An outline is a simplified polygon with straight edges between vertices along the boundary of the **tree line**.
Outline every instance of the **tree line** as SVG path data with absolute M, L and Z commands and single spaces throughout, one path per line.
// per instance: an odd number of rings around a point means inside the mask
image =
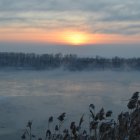
M 22 53 L 4 52 L 0 52 L 0 69 L 7 68 L 26 69 L 46 70 L 50 70 L 55 69 L 62 68 L 66 70 L 76 71 L 87 70 L 108 70 L 106 69 L 113 70 L 140 70 L 140 58 L 122 58 L 115 56 L 117 57 L 110 58 L 106 58 L 98 56 L 94 57 L 78 57 L 78 56 L 74 54 L 70 54 L 62 55 L 61 53 L 55 54 L 44 54 L 26 53 Z

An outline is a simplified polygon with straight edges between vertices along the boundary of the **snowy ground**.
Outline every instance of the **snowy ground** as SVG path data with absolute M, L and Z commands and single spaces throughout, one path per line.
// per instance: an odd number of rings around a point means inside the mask
M 38 135 L 44 135 L 47 127 L 47 120 L 49 116 L 53 115 L 55 119 L 54 121 L 57 123 L 57 117 L 63 112 L 67 112 L 67 120 L 64 125 L 68 125 L 69 122 L 73 120 L 78 120 L 83 113 L 88 114 L 88 105 L 91 103 L 95 104 L 97 110 L 104 106 L 106 110 L 111 109 L 114 113 L 114 118 L 117 113 L 127 109 L 126 106 L 127 102 L 123 101 L 128 99 L 134 91 L 140 91 L 140 76 L 139 72 L 114 72 L 110 71 L 90 72 L 79 72 L 55 71 L 12 71 L 8 70 L 6 71 L 0 71 L 0 139 L 5 140 L 14 139 L 19 139 L 22 132 L 25 127 L 28 120 L 33 120 L 34 131 L 38 131 Z

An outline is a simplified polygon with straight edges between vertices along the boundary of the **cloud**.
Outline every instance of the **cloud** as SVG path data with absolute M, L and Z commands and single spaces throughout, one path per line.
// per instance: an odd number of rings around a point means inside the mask
M 0 7 L 1 11 L 33 11 L 46 11 L 50 10 L 51 11 L 61 11 L 80 10 L 84 10 L 88 11 L 91 10 L 95 10 L 104 9 L 102 8 L 110 3 L 107 2 L 106 4 L 103 0 L 99 0 L 98 2 L 91 0 L 87 1 L 81 0 L 29 0 L 31 1 L 25 0 L 26 1 L 18 0 L 1 0 L 0 3 Z
M 140 6 L 140 2 L 135 3 L 131 2 L 133 3 L 127 3 L 123 4 L 115 5 L 111 7 L 104 12 L 106 12 L 106 16 L 101 20 L 106 21 L 129 21 L 127 22 L 132 21 L 137 21 L 139 20 L 140 22 L 140 12 L 139 8 Z
M 98 0 L 99 1 L 91 0 L 86 1 L 82 0 L 23 0 L 0 0 L 0 28 L 4 27 L 27 28 L 35 28 L 40 29 L 45 31 L 49 30 L 66 29 L 66 28 L 86 31 L 93 33 L 97 33 L 120 34 L 140 34 L 140 28 L 139 30 L 140 22 L 140 11 L 139 9 L 140 5 L 140 1 L 136 0 Z

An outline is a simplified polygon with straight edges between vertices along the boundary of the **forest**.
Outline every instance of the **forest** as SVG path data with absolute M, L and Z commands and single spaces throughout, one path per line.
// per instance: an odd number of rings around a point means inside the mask
M 23 53 L 5 52 L 0 52 L 0 69 L 6 68 L 25 69 L 44 70 L 48 70 L 57 69 L 61 68 L 65 70 L 75 71 L 90 70 L 138 70 L 139 72 L 140 68 L 140 57 L 138 58 L 122 58 L 115 56 L 117 57 L 110 58 L 106 58 L 98 56 L 92 57 L 80 57 L 74 54 L 68 54 L 64 55 L 60 53 L 54 54 L 43 54 L 27 53 Z

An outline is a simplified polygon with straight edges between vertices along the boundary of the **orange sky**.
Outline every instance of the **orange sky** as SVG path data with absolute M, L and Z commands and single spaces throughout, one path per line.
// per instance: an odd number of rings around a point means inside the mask
M 122 4 L 122 0 L 110 0 L 106 1 L 102 0 L 95 1 L 91 0 L 86 1 L 80 0 L 75 1 L 67 0 L 60 0 L 56 1 L 52 0 L 47 0 L 42 2 L 38 0 L 30 0 L 26 1 L 20 0 L 0 0 L 0 41 L 3 42 L 31 42 L 46 43 L 58 45 L 62 44 L 67 45 L 75 45 L 75 46 L 95 44 L 140 44 L 140 11 L 139 9 L 140 5 L 140 1 L 125 0 Z
M 13 28 L 0 28 L 0 41 L 14 41 L 18 42 L 22 41 L 40 42 L 44 43 L 59 44 L 77 45 L 94 44 L 121 44 L 140 43 L 139 36 L 140 35 L 128 35 L 110 34 L 96 34 L 85 32 L 73 30 L 61 30 L 53 31 L 45 31 L 38 29 L 31 28 L 27 30 L 21 30 L 19 29 L 17 30 Z

